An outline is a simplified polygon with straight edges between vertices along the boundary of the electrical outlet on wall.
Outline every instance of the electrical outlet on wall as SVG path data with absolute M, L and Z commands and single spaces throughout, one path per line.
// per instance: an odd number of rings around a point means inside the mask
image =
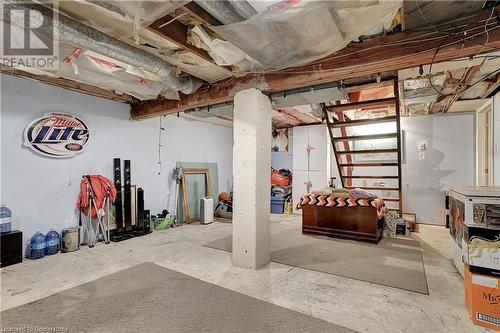
M 423 151 L 427 150 L 427 141 L 425 140 L 419 140 L 417 143 L 417 147 L 419 151 Z

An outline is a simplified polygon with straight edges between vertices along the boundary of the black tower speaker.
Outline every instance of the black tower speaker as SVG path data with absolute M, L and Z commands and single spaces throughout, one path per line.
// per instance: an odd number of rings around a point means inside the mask
M 137 191 L 137 224 L 136 226 L 138 230 L 144 230 L 144 191 L 142 188 L 138 188 Z
M 121 166 L 121 162 L 120 158 L 114 158 L 113 162 L 114 168 L 114 183 L 117 193 L 114 205 L 115 205 L 115 213 L 116 233 L 120 233 L 123 228 L 123 222 L 122 199 L 122 187 Z
M 132 206 L 131 197 L 131 169 L 130 160 L 124 160 L 124 195 L 125 193 L 124 200 L 124 208 L 125 212 L 124 213 L 125 231 L 128 232 L 132 231 L 132 225 L 131 204 Z

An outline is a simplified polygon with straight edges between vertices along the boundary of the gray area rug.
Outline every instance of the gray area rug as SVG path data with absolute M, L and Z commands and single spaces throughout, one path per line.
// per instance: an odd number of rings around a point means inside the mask
M 428 290 L 424 267 L 420 242 L 411 239 L 393 238 L 382 239 L 379 244 L 374 244 L 319 236 L 303 235 L 300 226 L 295 228 L 271 232 L 271 260 L 274 262 L 307 269 L 397 288 L 428 295 Z M 232 235 L 204 245 L 212 248 L 232 252 Z
M 15 331 L 9 328 L 27 328 L 31 332 L 30 328 L 51 328 L 50 332 L 355 332 L 347 328 L 253 298 L 151 263 L 144 263 L 109 275 L 37 301 L 1 312 L 2 331 Z

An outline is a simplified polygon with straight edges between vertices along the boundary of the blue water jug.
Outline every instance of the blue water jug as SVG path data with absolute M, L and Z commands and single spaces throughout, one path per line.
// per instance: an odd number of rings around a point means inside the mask
M 31 237 L 30 244 L 30 258 L 33 259 L 38 259 L 44 256 L 45 254 L 45 237 L 42 233 L 38 231 Z
M 7 233 L 11 231 L 11 214 L 12 216 L 10 209 L 8 208 L 4 205 L 0 205 L 0 233 Z
M 58 233 L 54 230 L 52 228 L 45 236 L 45 255 L 51 255 L 55 254 L 59 251 L 60 241 L 60 237 Z

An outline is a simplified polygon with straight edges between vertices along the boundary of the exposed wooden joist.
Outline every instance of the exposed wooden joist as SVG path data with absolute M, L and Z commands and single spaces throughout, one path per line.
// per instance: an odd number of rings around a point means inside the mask
M 485 29 L 482 19 L 488 18 L 490 13 L 486 13 L 479 17 L 458 22 L 453 25 L 467 26 L 469 30 L 465 42 L 463 35 L 455 35 L 447 36 L 434 32 L 403 32 L 359 43 L 354 43 L 317 63 L 283 71 L 264 74 L 250 74 L 243 77 L 212 85 L 207 84 L 191 95 L 181 95 L 179 101 L 169 100 L 164 99 L 139 103 L 134 105 L 131 110 L 131 118 L 136 119 L 143 119 L 161 115 L 182 112 L 189 109 L 231 101 L 236 93 L 241 90 L 250 87 L 261 89 L 266 93 L 272 93 L 295 89 L 302 87 L 332 82 L 354 77 L 358 77 L 376 74 L 385 71 L 392 71 L 436 62 L 440 62 L 483 53 L 490 52 L 495 48 L 500 48 L 500 30 L 495 20 L 491 20 L 488 27 L 496 30 L 489 30 L 489 38 L 486 46 L 480 45 L 486 42 Z M 434 52 L 438 46 L 440 52 Z
M 135 99 L 127 95 L 120 95 L 110 91 L 91 85 L 63 78 L 58 78 L 34 74 L 29 72 L 23 71 L 2 65 L 0 65 L 0 73 L 13 76 L 20 77 L 41 82 L 47 84 L 59 87 L 64 89 L 111 100 L 124 103 L 131 102 Z
M 473 66 L 467 69 L 464 75 L 463 79 L 460 84 L 458 84 L 453 95 L 452 95 L 450 99 L 446 105 L 443 109 L 443 113 L 447 113 L 453 104 L 455 102 L 462 96 L 465 89 L 471 84 L 472 80 L 480 70 L 482 64 L 474 66 Z M 483 62 L 484 64 L 484 59 Z
M 201 7 L 194 2 L 189 2 L 179 9 L 179 10 L 189 14 L 189 15 L 200 23 L 201 23 L 207 26 L 215 26 L 222 25 L 222 23 L 208 13 Z
M 287 118 L 292 120 L 294 123 L 297 122 L 299 123 L 296 125 L 301 125 L 305 124 L 302 120 L 292 114 L 289 113 L 282 109 L 281 109 L 277 108 L 279 109 L 274 109 L 274 110 L 282 115 Z
M 176 20 L 170 15 L 167 15 L 160 18 L 154 22 L 149 26 L 150 30 L 156 33 L 174 43 L 180 47 L 210 62 L 214 62 L 212 57 L 206 51 L 188 43 L 187 41 L 188 27 L 182 23 Z

